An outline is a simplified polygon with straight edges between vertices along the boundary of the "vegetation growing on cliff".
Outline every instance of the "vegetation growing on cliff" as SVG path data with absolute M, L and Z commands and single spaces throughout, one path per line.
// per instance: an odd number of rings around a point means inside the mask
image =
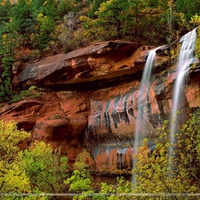
M 12 90 L 11 78 L 12 79 L 11 69 L 14 62 L 17 61 L 29 62 L 39 58 L 48 54 L 57 53 L 61 51 L 67 52 L 80 47 L 87 45 L 92 42 L 115 39 L 123 39 L 143 44 L 156 45 L 165 44 L 174 40 L 177 36 L 176 31 L 183 28 L 189 30 L 193 28 L 199 24 L 199 18 L 200 2 L 197 0 L 191 2 L 187 0 L 180 0 L 176 1 L 170 0 L 156 2 L 152 0 L 145 1 L 141 0 L 131 0 L 127 1 L 119 0 L 27 0 L 18 0 L 16 4 L 9 0 L 0 0 L 0 42 L 1 46 L 0 53 L 1 66 L 3 66 L 4 71 L 0 79 L 1 84 L 0 97 L 0 101 L 6 101 L 11 98 Z

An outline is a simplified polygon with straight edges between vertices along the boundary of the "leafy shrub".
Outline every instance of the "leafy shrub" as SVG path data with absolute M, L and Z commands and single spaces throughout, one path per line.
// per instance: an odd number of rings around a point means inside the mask
M 199 171 L 200 167 L 200 132 L 199 128 L 200 122 L 200 118 L 199 113 L 191 115 L 189 120 L 177 131 L 176 136 L 176 142 L 171 144 L 170 137 L 170 131 L 168 128 L 168 124 L 167 120 L 159 130 L 160 136 L 155 141 L 156 146 L 154 150 L 149 157 L 149 151 L 146 151 L 146 156 L 144 157 L 140 152 L 136 157 L 137 161 L 133 170 L 136 176 L 135 181 L 135 185 L 134 192 L 143 193 L 198 193 L 200 187 L 199 183 L 200 179 L 200 175 Z M 142 148 L 147 145 L 147 140 L 145 140 Z M 173 149 L 171 155 L 169 155 L 169 148 Z M 164 197 L 159 197 L 159 199 L 166 199 L 166 197 L 162 196 Z
M 10 103 L 13 103 L 21 101 L 23 99 L 29 99 L 31 98 L 36 99 L 40 97 L 42 93 L 43 89 L 39 88 L 38 88 L 35 86 L 30 86 L 28 90 L 24 90 L 17 94 L 13 95 L 12 100 L 11 98 Z

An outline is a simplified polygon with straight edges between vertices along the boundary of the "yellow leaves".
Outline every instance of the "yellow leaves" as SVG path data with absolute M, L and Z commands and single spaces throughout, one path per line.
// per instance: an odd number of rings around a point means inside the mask
M 4 121 L 0 121 L 0 151 L 4 153 L 2 155 L 4 159 L 11 159 L 16 155 L 19 150 L 19 146 L 18 146 L 20 142 L 21 141 L 30 137 L 30 134 L 23 130 L 18 130 L 17 127 L 17 123 L 13 121 L 6 123 Z
M 43 6 L 45 6 L 47 4 L 47 0 L 45 2 L 44 0 Z
M 6 39 L 7 35 L 6 33 L 1 36 L 3 37 L 1 38 Z
M 3 0 L 0 4 L 4 6 L 5 6 L 7 0 Z M 9 1 L 11 2 L 9 3 L 14 4 L 12 0 Z
M 30 184 L 29 179 L 23 171 L 21 171 L 21 170 L 17 164 L 12 164 L 14 165 L 10 165 L 10 168 L 5 170 L 7 171 L 0 177 L 0 184 L 2 185 L 1 192 L 10 193 L 31 193 L 31 188 Z
M 197 37 L 195 47 L 195 54 L 197 59 L 200 60 L 200 27 L 198 27 L 197 30 Z M 200 20 L 200 15 L 199 18 Z
M 159 130 L 160 136 L 155 142 L 156 146 L 151 155 L 147 156 L 144 163 L 144 158 L 141 154 L 137 156 L 137 161 L 134 168 L 133 172 L 136 173 L 136 180 L 137 186 L 135 191 L 150 193 L 153 191 L 155 193 L 166 193 L 170 192 L 174 193 L 193 192 L 198 192 L 198 183 L 199 179 L 197 178 L 200 165 L 200 147 L 198 138 L 200 137 L 200 133 L 199 129 L 197 125 L 200 121 L 199 114 L 191 115 L 189 120 L 179 130 L 175 135 L 176 137 L 176 141 L 173 145 L 169 143 L 168 135 L 167 124 L 164 124 Z M 168 153 L 169 147 L 173 149 L 173 154 L 169 160 Z M 139 149 L 143 149 L 146 145 L 146 140 L 143 145 L 145 145 Z M 171 163 L 174 166 L 170 166 Z
M 200 17 L 198 14 L 197 16 L 197 12 L 195 15 L 191 17 L 190 23 L 196 26 L 199 26 L 200 24 Z
M 41 22 L 42 22 L 43 18 L 44 17 L 42 13 L 39 13 L 36 18 L 36 20 L 37 20 Z
M 182 26 L 186 25 L 186 21 L 185 14 L 181 12 L 182 13 L 176 14 L 178 15 L 180 20 L 179 25 L 183 25 Z
M 88 158 L 89 160 L 90 155 L 85 149 L 83 152 L 77 155 L 74 165 L 74 168 L 78 170 L 84 170 L 82 169 L 86 168 L 90 166 L 86 163 L 88 163 Z
M 26 0 L 26 4 L 30 6 L 32 2 L 32 0 Z
M 18 130 L 17 127 L 17 123 L 13 121 L 12 121 L 5 123 L 4 121 L 0 121 L 0 150 L 1 154 L 0 165 L 0 185 L 2 185 L 1 192 L 31 192 L 31 190 L 29 180 L 24 172 L 19 167 L 19 166 L 16 161 L 17 160 L 17 156 L 19 149 L 18 145 L 20 141 L 30 137 L 30 134 L 23 130 Z

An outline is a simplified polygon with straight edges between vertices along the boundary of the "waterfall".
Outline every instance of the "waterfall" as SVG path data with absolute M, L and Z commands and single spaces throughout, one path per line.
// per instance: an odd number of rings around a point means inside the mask
M 137 148 L 141 145 L 146 129 L 147 129 L 145 121 L 146 121 L 146 114 L 145 109 L 149 109 L 145 107 L 145 102 L 147 99 L 150 87 L 150 81 L 153 64 L 154 58 L 155 57 L 157 48 L 150 51 L 145 64 L 144 70 L 141 81 L 140 86 L 140 88 L 138 92 L 137 106 L 137 110 L 136 127 L 134 135 L 134 147 L 137 153 Z
M 150 81 L 152 70 L 154 59 L 154 58 L 156 54 L 156 50 L 159 48 L 157 48 L 150 51 L 145 64 L 143 73 L 142 78 L 140 84 L 140 88 L 138 92 L 137 107 L 136 127 L 134 135 L 134 145 L 133 143 L 134 150 L 134 154 L 137 154 L 137 151 L 142 142 L 145 133 L 147 129 L 146 124 L 145 122 L 147 117 L 146 114 L 146 110 L 144 110 L 149 108 L 146 108 L 145 103 L 146 99 L 147 99 L 150 87 Z M 134 186 L 135 184 L 135 174 L 133 174 L 132 178 L 132 182 Z M 136 162 L 136 159 L 133 159 L 133 169 Z
M 170 137 L 169 135 L 171 146 L 170 144 L 169 153 L 169 164 L 170 170 L 174 163 L 170 163 L 170 159 L 173 154 L 173 145 L 176 141 L 175 137 L 175 133 L 179 122 L 178 117 L 178 113 L 181 109 L 181 103 L 180 101 L 183 94 L 184 96 L 184 88 L 186 76 L 189 69 L 190 64 L 191 64 L 195 61 L 194 52 L 196 37 L 197 36 L 196 29 L 194 29 L 194 30 L 188 33 L 181 38 L 180 43 L 182 43 L 181 48 L 179 54 L 177 66 L 177 77 L 175 81 L 175 84 L 173 94 L 173 103 L 172 110 L 170 118 Z

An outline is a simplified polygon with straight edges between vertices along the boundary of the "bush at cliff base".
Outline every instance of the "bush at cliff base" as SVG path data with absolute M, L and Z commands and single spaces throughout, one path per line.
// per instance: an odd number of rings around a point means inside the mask
M 48 192 L 55 193 L 63 191 L 63 182 L 66 177 L 67 157 L 60 157 L 60 150 L 54 150 L 48 145 L 43 142 L 35 142 L 31 147 L 24 151 L 20 150 L 19 145 L 21 141 L 26 139 L 30 137 L 30 133 L 23 130 L 18 130 L 17 123 L 13 121 L 5 123 L 4 121 L 0 121 L 0 194 L 1 192 L 0 199 L 32 199 L 39 200 L 48 199 L 42 194 Z
M 133 170 L 136 175 L 136 181 L 135 192 L 144 193 L 162 193 L 171 194 L 178 193 L 183 195 L 187 193 L 194 193 L 194 197 L 200 190 L 200 131 L 199 127 L 200 123 L 200 116 L 199 112 L 195 114 L 191 114 L 189 120 L 183 125 L 179 129 L 176 134 L 176 142 L 172 144 L 170 141 L 169 136 L 168 122 L 166 120 L 162 127 L 158 129 L 160 136 L 155 141 L 156 146 L 154 150 L 150 156 L 148 151 L 145 152 L 148 157 L 143 155 L 139 153 L 136 157 L 137 161 L 135 169 Z M 173 151 L 173 155 L 169 155 L 169 147 L 172 145 Z M 147 140 L 144 140 L 143 146 L 147 146 Z M 169 162 L 173 164 L 173 166 L 169 166 Z M 179 199 L 184 198 L 180 196 Z M 164 200 L 167 197 L 163 197 Z

